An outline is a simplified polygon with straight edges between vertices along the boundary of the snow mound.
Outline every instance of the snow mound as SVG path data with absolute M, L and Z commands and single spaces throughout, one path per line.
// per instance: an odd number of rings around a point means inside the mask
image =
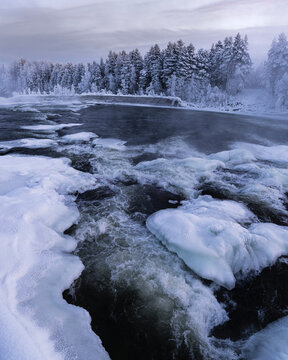
M 212 281 L 231 290 L 235 285 L 235 274 L 244 274 L 252 270 L 258 271 L 274 262 L 280 256 L 288 253 L 288 228 L 268 223 L 255 223 L 246 228 L 243 224 L 251 223 L 255 217 L 244 205 L 231 201 L 214 200 L 208 196 L 203 196 L 192 202 L 188 202 L 183 206 L 177 209 L 169 209 L 160 211 L 150 216 L 147 220 L 148 229 L 165 244 L 170 251 L 174 252 L 199 276 Z
M 68 124 L 64 124 L 46 125 L 38 125 L 24 126 L 20 127 L 23 129 L 36 131 L 53 132 L 66 128 L 74 127 L 75 126 L 80 126 L 84 124 L 76 123 L 70 123 Z
M 209 155 L 208 159 L 213 159 L 221 161 L 228 165 L 238 165 L 248 163 L 254 161 L 256 161 L 256 157 L 249 151 L 245 148 L 243 149 L 237 149 L 219 152 L 214 154 Z
M 250 360 L 262 360 L 266 359 L 281 360 L 286 360 L 288 357 L 288 316 L 281 319 L 270 324 L 263 330 L 251 336 L 244 347 L 245 359 Z
M 93 139 L 98 137 L 99 136 L 94 133 L 90 132 L 81 132 L 73 134 L 69 135 L 66 135 L 62 137 L 62 140 L 69 143 L 70 142 L 88 142 Z
M 249 151 L 259 160 L 275 162 L 279 162 L 288 163 L 288 146 L 285 145 L 267 146 L 260 145 L 247 143 L 236 143 L 232 146 L 239 149 L 245 149 Z
M 62 233 L 78 220 L 78 212 L 70 192 L 90 190 L 96 183 L 91 175 L 82 173 L 70 167 L 70 162 L 66 159 L 54 159 L 42 157 L 20 156 L 0 156 L 0 241 L 1 245 L 0 260 L 0 359 L 12 359 L 35 360 L 44 359 L 48 360 L 55 359 L 75 360 L 109 359 L 108 355 L 103 348 L 99 339 L 90 329 L 90 317 L 84 309 L 67 304 L 61 294 L 80 274 L 83 269 L 83 265 L 77 256 L 70 254 L 76 247 L 76 241 Z
M 41 139 L 31 138 L 28 138 L 24 139 L 0 142 L 0 149 L 3 149 L 8 150 L 14 148 L 27 148 L 32 149 L 43 148 L 47 148 L 57 144 L 56 143 L 56 142 L 50 139 Z
M 107 138 L 96 138 L 93 142 L 94 145 L 97 146 L 110 149 L 112 150 L 116 150 L 121 151 L 126 150 L 126 145 L 125 147 L 126 141 L 120 140 L 121 139 Z

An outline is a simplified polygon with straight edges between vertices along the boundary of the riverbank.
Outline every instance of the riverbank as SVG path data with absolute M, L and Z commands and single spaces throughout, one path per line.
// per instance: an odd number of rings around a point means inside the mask
M 72 108 L 76 111 L 89 106 L 104 104 L 146 107 L 173 108 L 198 111 L 226 113 L 266 117 L 270 118 L 287 119 L 288 115 L 288 109 L 276 107 L 269 93 L 263 89 L 245 89 L 239 94 L 231 98 L 221 105 L 217 101 L 208 103 L 191 103 L 183 101 L 178 97 L 169 96 L 135 95 L 91 94 L 48 94 L 35 94 L 23 95 L 15 94 L 14 96 L 7 98 L 0 97 L 0 107 L 10 106 L 18 109 L 24 106 L 26 111 L 28 104 L 42 106 L 54 103 L 65 105 L 70 104 Z

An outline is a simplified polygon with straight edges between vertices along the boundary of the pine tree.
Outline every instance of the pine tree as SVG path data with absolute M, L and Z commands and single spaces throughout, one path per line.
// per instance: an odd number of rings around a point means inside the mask
M 171 76 L 174 74 L 176 75 L 179 71 L 178 61 L 179 61 L 180 54 L 183 50 L 184 44 L 182 40 L 180 40 L 176 43 L 169 42 L 164 52 L 163 63 L 163 80 L 166 87 L 168 90 Z
M 119 89 L 121 90 L 122 94 L 126 95 L 129 94 L 129 90 L 131 87 L 131 83 L 130 85 L 131 79 L 131 73 L 132 67 L 129 54 L 123 51 L 121 57 L 121 61 L 120 80 Z
M 196 67 L 195 78 L 203 81 L 208 80 L 209 76 L 209 53 L 208 51 L 203 49 L 199 49 L 196 55 Z
M 108 55 L 108 57 L 105 64 L 105 74 L 103 82 L 104 86 L 105 89 L 109 91 L 114 92 L 116 91 L 115 84 L 115 71 L 117 59 L 118 55 L 114 52 L 110 51 Z
M 94 61 L 90 64 L 89 62 L 88 65 L 88 69 L 90 73 L 90 76 L 89 87 L 91 91 L 96 92 L 100 91 L 103 87 L 104 86 L 101 72 L 101 68 L 99 64 L 95 61 Z
M 186 48 L 184 45 L 179 55 L 178 65 L 177 70 L 177 77 L 181 77 L 185 79 L 186 80 L 191 79 L 192 75 L 195 73 L 197 68 L 196 63 L 195 49 L 193 45 L 189 44 Z
M 143 69 L 140 76 L 140 85 L 142 89 L 151 94 L 152 93 L 160 94 L 163 90 L 161 79 L 162 73 L 162 59 L 160 47 L 157 43 L 156 45 L 152 46 L 146 55 L 144 59 L 144 64 Z
M 133 71 L 133 75 L 131 72 L 131 88 L 132 93 L 135 93 L 139 91 L 140 85 L 140 74 L 143 68 L 143 59 L 139 50 L 135 49 L 129 53 L 129 55 L 131 63 L 131 71 Z
M 81 94 L 82 93 L 86 93 L 90 92 L 91 88 L 90 87 L 91 74 L 88 68 L 88 64 L 85 68 L 84 74 L 81 79 L 80 83 L 78 84 L 78 88 Z
M 234 69 L 233 68 L 233 38 L 231 37 L 226 37 L 224 41 L 223 52 L 222 57 L 222 61 L 220 65 L 221 80 L 223 89 L 226 89 L 228 79 L 232 77 Z
M 75 65 L 73 69 L 73 84 L 74 88 L 77 93 L 81 93 L 80 88 L 79 90 L 79 85 L 85 72 L 85 66 L 81 63 L 76 65 Z
M 221 70 L 221 65 L 223 61 L 223 49 L 224 47 L 221 41 L 218 41 L 214 47 L 213 45 L 210 52 L 209 61 L 209 69 L 211 86 L 223 87 L 222 77 Z
M 61 80 L 61 84 L 59 84 L 63 87 L 61 88 L 65 88 L 69 90 L 72 90 L 73 84 L 73 64 L 71 63 L 67 63 L 64 67 L 63 75 Z
M 230 78 L 228 78 L 226 87 L 228 92 L 233 95 L 237 93 L 244 88 L 245 80 L 249 73 L 251 69 L 252 64 L 248 50 L 248 40 L 246 35 L 244 39 L 242 39 L 240 34 L 238 33 L 235 38 L 233 44 L 233 54 L 232 58 L 231 63 L 232 74 Z
M 268 53 L 268 59 L 265 66 L 265 70 L 267 81 L 268 89 L 269 87 L 274 94 L 277 84 L 288 70 L 288 44 L 286 36 L 283 32 L 278 38 L 278 41 L 274 40 L 270 49 Z

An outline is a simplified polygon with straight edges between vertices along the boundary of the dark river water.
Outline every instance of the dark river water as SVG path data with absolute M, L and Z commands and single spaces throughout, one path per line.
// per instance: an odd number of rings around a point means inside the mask
M 244 206 L 253 213 L 253 223 L 268 223 L 280 227 L 288 226 L 287 208 L 288 176 L 288 119 L 277 119 L 177 109 L 111 105 L 97 105 L 70 109 L 69 106 L 48 104 L 26 108 L 19 105 L 9 109 L 4 106 L 0 107 L 0 156 L 15 154 L 54 157 L 68 157 L 75 169 L 92 174 L 98 183 L 94 190 L 74 194 L 80 214 L 79 222 L 64 232 L 78 240 L 77 254 L 85 266 L 83 273 L 63 294 L 65 301 L 85 308 L 91 315 L 93 329 L 112 359 L 164 359 L 238 359 L 253 358 L 244 348 L 247 340 L 273 322 L 287 315 L 288 307 L 288 268 L 284 249 L 277 258 L 254 270 L 253 265 L 234 273 L 236 281 L 234 288 L 225 287 L 200 274 L 176 251 L 172 251 L 161 238 L 150 232 L 145 223 L 149 216 L 163 209 L 181 209 L 185 206 L 193 206 L 202 198 L 215 202 L 216 213 L 221 214 L 216 205 L 221 201 L 229 200 Z M 28 145 L 22 139 L 47 139 L 52 141 L 46 146 Z M 65 137 L 82 132 L 98 134 L 98 138 L 81 138 Z M 82 125 L 67 128 L 63 125 L 74 123 Z M 250 225 L 243 221 L 240 225 L 246 230 Z

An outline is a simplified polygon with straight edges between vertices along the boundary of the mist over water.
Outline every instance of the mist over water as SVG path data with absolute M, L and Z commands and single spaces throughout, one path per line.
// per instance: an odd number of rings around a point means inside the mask
M 64 232 L 79 242 L 74 254 L 79 256 L 85 267 L 81 275 L 64 293 L 65 300 L 88 310 L 92 318 L 91 327 L 99 337 L 112 359 L 234 359 L 251 358 L 253 349 L 249 350 L 249 338 L 274 321 L 287 315 L 285 276 L 288 267 L 285 256 L 276 263 L 277 257 L 288 254 L 287 239 L 288 148 L 287 144 L 288 124 L 283 120 L 255 118 L 228 114 L 197 112 L 182 110 L 107 105 L 87 106 L 80 104 L 72 110 L 65 104 L 59 105 L 47 104 L 30 108 L 0 109 L 0 152 L 2 156 L 21 154 L 40 156 L 69 158 L 74 169 L 91 175 L 96 183 L 92 188 L 73 193 L 79 213 L 79 220 Z M 166 230 L 167 223 L 159 221 L 170 214 L 179 216 L 180 229 L 176 223 L 171 227 L 181 234 L 179 241 L 187 235 L 181 225 L 197 216 L 197 222 L 209 220 L 211 244 L 207 245 L 201 226 L 196 231 L 204 253 L 203 262 L 194 268 L 185 257 L 188 250 L 194 257 L 194 247 L 183 250 L 186 244 L 179 242 L 176 249 Z M 210 266 L 207 247 L 211 250 L 222 234 L 221 264 L 228 266 L 236 286 L 230 289 L 220 272 L 212 279 L 202 271 Z M 229 242 L 225 236 L 227 228 L 237 241 L 228 252 Z M 275 238 L 264 237 L 271 232 Z M 273 239 L 275 247 L 269 247 Z

